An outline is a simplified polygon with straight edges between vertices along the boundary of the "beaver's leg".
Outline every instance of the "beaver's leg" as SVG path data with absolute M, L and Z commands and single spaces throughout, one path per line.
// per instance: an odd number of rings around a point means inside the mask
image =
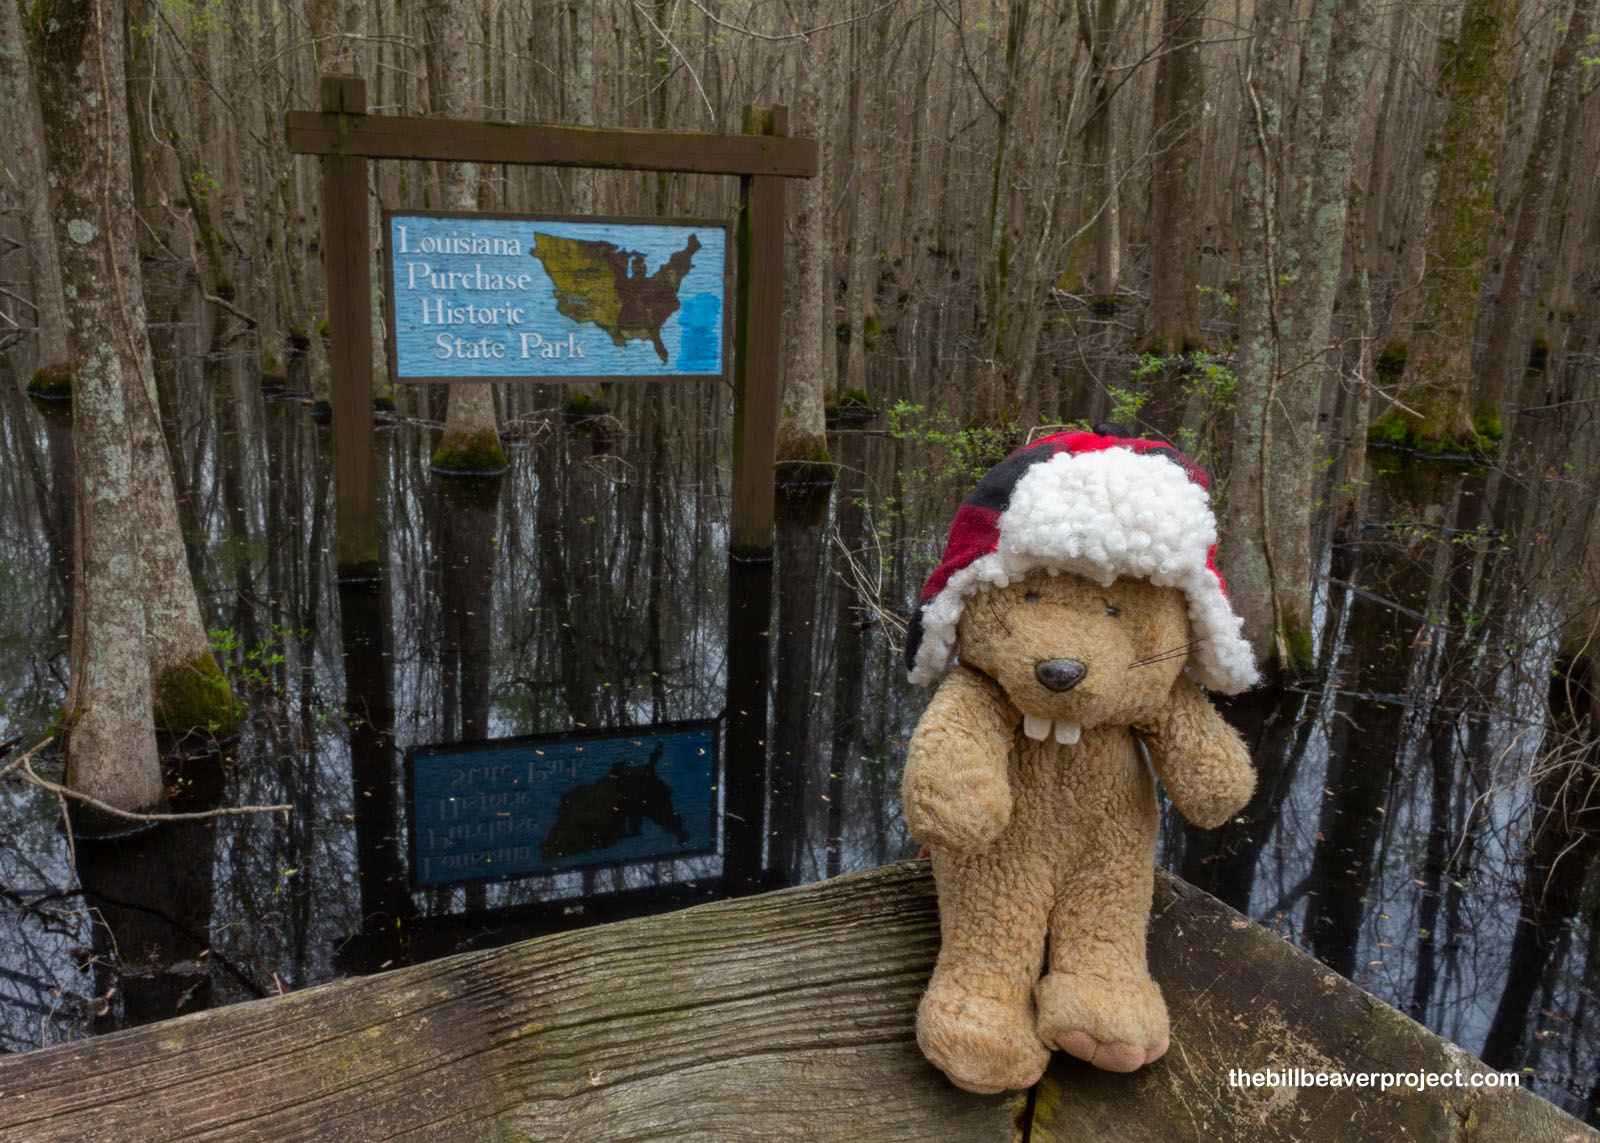
M 1032 991 L 1042 966 L 1051 877 L 1045 856 L 1019 845 L 1015 829 L 1003 833 L 989 849 L 979 854 L 958 854 L 935 847 L 932 856 L 939 897 L 942 944 L 933 977 L 917 1012 L 917 1037 L 924 1054 L 958 1086 L 973 1092 L 989 1093 L 1030 1087 L 1041 1077 L 1050 1054 L 1036 1033 Z
M 1109 1071 L 1130 1072 L 1162 1056 L 1169 1044 L 1168 1013 L 1159 989 L 1149 976 L 1146 958 L 1146 930 L 1152 898 L 1156 818 L 1152 802 L 1147 816 L 1133 810 L 1094 824 L 1098 843 L 1080 850 L 1076 860 L 1057 873 L 1056 903 L 1049 917 L 1049 972 L 1037 986 L 1038 1033 L 1042 1041 Z

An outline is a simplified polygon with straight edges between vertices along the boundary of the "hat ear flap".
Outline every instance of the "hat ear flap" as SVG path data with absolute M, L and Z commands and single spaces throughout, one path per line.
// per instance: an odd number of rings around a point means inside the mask
M 909 673 L 916 672 L 917 656 L 923 641 L 924 628 L 922 603 L 918 603 L 914 608 L 907 629 L 904 656 L 905 669 Z

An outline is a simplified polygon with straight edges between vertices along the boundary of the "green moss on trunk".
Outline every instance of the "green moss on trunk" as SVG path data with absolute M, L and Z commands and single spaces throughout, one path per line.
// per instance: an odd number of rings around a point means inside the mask
M 1419 418 L 1395 406 L 1389 409 L 1368 428 L 1368 438 L 1370 442 L 1411 449 L 1425 455 L 1491 455 L 1496 451 L 1499 434 L 1499 418 L 1485 418 L 1480 425 L 1468 424 L 1455 417 Z
M 563 402 L 561 408 L 563 416 L 570 420 L 576 420 L 592 418 L 606 413 L 609 409 L 602 395 L 579 391 L 567 397 Z
M 1281 642 L 1283 660 L 1279 665 L 1280 669 L 1287 678 L 1300 678 L 1312 674 L 1314 670 L 1313 644 L 1309 624 L 1293 605 L 1282 607 L 1279 617 L 1279 634 Z
M 44 400 L 70 400 L 72 385 L 72 373 L 70 365 L 66 363 L 56 363 L 43 366 L 34 372 L 27 385 L 27 392 L 29 396 Z
M 227 680 L 210 652 L 205 652 L 186 664 L 167 669 L 153 680 L 154 711 L 157 728 L 164 734 L 179 737 L 196 732 L 215 734 L 231 728 L 244 713 L 244 704 L 235 697 Z
M 780 424 L 776 444 L 775 480 L 780 485 L 831 485 L 835 479 L 835 469 L 829 453 L 825 435 L 804 431 L 786 416 Z
M 472 433 L 447 437 L 443 439 L 431 458 L 431 467 L 436 471 L 458 476 L 482 476 L 497 475 L 506 471 L 508 464 L 497 433 L 491 428 L 485 428 Z

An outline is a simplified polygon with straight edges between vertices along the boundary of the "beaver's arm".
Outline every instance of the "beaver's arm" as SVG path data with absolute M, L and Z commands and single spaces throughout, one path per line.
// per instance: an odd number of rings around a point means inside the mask
M 1156 771 L 1175 805 L 1188 820 L 1206 829 L 1220 825 L 1248 803 L 1254 788 L 1255 777 L 1248 751 L 1234 729 L 1221 717 L 1197 685 L 1186 676 L 1178 676 L 1166 704 L 1157 715 L 1134 726 L 1150 752 Z
M 962 852 L 975 852 L 987 848 L 1009 823 L 1013 801 L 1008 777 L 1009 759 L 1018 716 L 996 683 L 981 674 L 957 664 L 948 671 L 918 723 L 910 742 L 902 786 L 904 816 L 911 835 L 918 841 Z

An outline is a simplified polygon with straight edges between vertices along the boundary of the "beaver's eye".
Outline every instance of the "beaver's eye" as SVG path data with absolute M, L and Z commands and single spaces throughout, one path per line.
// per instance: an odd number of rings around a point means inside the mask
M 1109 616 L 1115 617 L 1120 614 L 1120 610 L 1114 605 L 1107 604 L 1105 608 L 1105 613 Z
M 1041 597 L 1035 592 L 1029 591 L 1023 597 L 1025 601 L 1036 601 Z

